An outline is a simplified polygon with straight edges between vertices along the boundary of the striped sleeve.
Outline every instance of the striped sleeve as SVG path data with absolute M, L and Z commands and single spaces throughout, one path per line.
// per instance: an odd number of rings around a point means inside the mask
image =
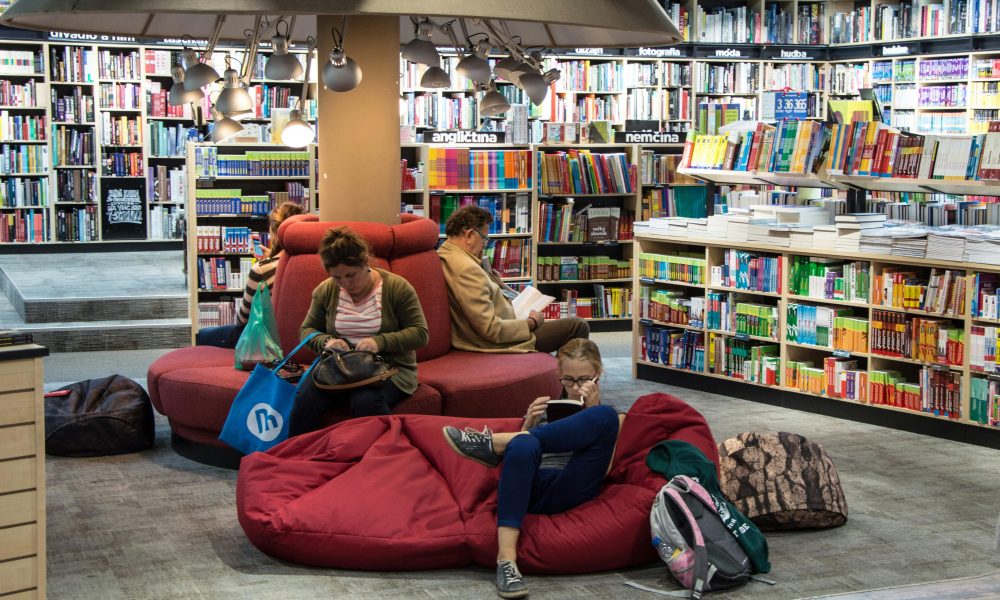
M 237 315 L 237 322 L 241 324 L 247 324 L 249 317 L 253 298 L 260 284 L 270 286 L 273 282 L 277 267 L 278 260 L 276 259 L 267 259 L 258 262 L 253 265 L 247 278 L 247 281 L 239 311 Z

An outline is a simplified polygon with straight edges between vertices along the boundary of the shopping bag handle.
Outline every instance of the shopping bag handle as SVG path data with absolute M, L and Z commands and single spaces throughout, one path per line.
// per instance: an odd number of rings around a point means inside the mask
M 320 332 L 316 331 L 311 333 L 304 339 L 275 366 L 272 370 L 276 373 L 281 370 L 289 359 L 294 355 L 316 336 L 320 335 Z

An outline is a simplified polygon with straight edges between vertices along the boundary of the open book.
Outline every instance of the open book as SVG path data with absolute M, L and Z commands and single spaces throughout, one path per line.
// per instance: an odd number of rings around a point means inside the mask
M 513 299 L 512 304 L 515 311 L 516 318 L 521 319 L 526 319 L 532 310 L 541 311 L 552 302 L 556 299 L 552 296 L 544 295 L 532 286 L 527 285 L 524 290 Z
M 551 423 L 556 420 L 570 416 L 578 412 L 583 409 L 584 403 L 582 399 L 554 399 L 546 402 L 546 415 L 547 421 Z

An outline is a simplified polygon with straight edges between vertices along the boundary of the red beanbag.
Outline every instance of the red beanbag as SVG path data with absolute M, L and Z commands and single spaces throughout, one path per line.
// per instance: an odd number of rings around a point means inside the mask
M 282 443 L 268 452 L 251 454 L 243 459 L 237 482 L 237 516 L 250 541 L 261 550 L 280 559 L 311 565 L 364 570 L 408 570 L 456 567 L 474 562 L 492 568 L 496 560 L 496 491 L 500 469 L 490 469 L 457 455 L 444 440 L 441 429 L 446 424 L 513 432 L 521 426 L 521 419 L 457 419 L 449 416 L 391 415 L 350 420 Z M 648 517 L 653 498 L 665 481 L 646 467 L 645 458 L 651 446 L 666 439 L 682 439 L 700 448 L 711 461 L 718 463 L 716 444 L 702 415 L 676 397 L 659 393 L 640 397 L 627 415 L 616 450 L 614 466 L 599 497 L 558 515 L 527 515 L 520 535 L 518 566 L 530 573 L 581 573 L 618 569 L 656 560 L 656 554 L 650 543 Z

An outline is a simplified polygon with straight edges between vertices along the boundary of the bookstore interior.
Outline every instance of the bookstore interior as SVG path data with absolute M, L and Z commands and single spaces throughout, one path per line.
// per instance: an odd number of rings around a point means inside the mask
M 666 382 L 735 382 L 733 395 L 768 393 L 889 413 L 894 420 L 931 419 L 975 442 L 1000 447 L 1000 270 L 1000 3 L 995 0 L 757 0 L 747 3 L 691 0 L 660 3 L 681 37 L 674 46 L 527 48 L 504 35 L 470 34 L 462 23 L 415 17 L 398 54 L 398 209 L 443 223 L 460 205 L 477 204 L 494 214 L 487 253 L 496 272 L 515 289 L 530 285 L 557 299 L 544 311 L 548 318 L 579 315 L 598 329 L 632 331 L 634 376 Z M 293 36 L 294 19 L 262 24 L 241 42 L 220 38 L 218 25 L 205 39 L 135 35 L 133 31 L 85 34 L 0 27 L 0 253 L 69 245 L 81 253 L 124 242 L 135 248 L 185 248 L 193 330 L 232 322 L 254 255 L 254 242 L 267 243 L 267 213 L 288 200 L 320 214 L 324 201 L 322 102 L 362 82 L 365 64 L 351 57 L 351 30 L 333 28 L 333 54 L 318 53 L 316 39 Z

